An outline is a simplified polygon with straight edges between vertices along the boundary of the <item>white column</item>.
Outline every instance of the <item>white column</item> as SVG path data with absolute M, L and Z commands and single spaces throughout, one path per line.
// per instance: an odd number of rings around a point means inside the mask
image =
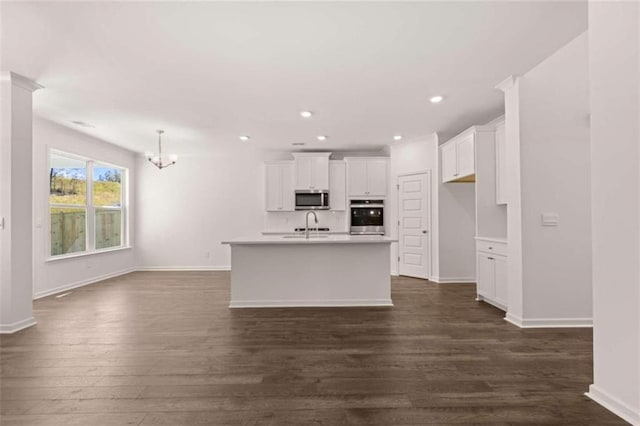
M 636 2 L 609 2 L 589 1 L 589 50 L 591 129 L 593 263 L 594 327 L 594 381 L 587 395 L 610 410 L 634 425 L 640 425 L 640 52 L 640 5 Z
M 506 316 L 507 320 L 519 326 L 522 326 L 523 312 L 522 230 L 521 181 L 520 162 L 520 95 L 519 78 L 511 76 L 495 87 L 505 93 L 505 126 L 506 146 L 507 182 L 507 228 L 508 250 L 508 308 Z
M 0 77 L 0 124 L 0 222 L 1 226 L 0 231 L 0 333 L 12 333 L 35 324 L 32 308 L 33 288 L 33 259 L 32 226 L 33 197 L 32 182 L 32 92 L 42 87 L 33 81 L 11 72 L 1 72 Z

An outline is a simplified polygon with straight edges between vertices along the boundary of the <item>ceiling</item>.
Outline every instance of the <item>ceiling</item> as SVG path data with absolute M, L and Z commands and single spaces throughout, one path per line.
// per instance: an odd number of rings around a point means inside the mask
M 585 2 L 479 2 L 136 2 L 4 2 L 0 5 L 2 14 L 2 68 L 33 79 L 46 87 L 34 94 L 35 114 L 138 152 L 156 149 L 158 127 L 165 129 L 166 150 L 180 154 L 216 150 L 239 142 L 267 149 L 293 149 L 291 143 L 304 142 L 307 149 L 354 150 L 377 149 L 393 142 L 393 135 L 402 134 L 405 141 L 436 132 L 452 133 L 474 124 L 481 124 L 501 114 L 503 103 L 501 94 L 493 87 L 511 74 L 522 74 L 587 29 L 587 10 Z M 443 95 L 446 99 L 438 105 L 428 102 L 432 95 Z M 307 120 L 298 115 L 304 109 L 316 113 Z M 96 126 L 88 129 L 71 123 L 78 120 Z M 251 135 L 249 142 L 239 141 L 239 135 Z M 327 141 L 316 141 L 317 135 L 328 135 Z

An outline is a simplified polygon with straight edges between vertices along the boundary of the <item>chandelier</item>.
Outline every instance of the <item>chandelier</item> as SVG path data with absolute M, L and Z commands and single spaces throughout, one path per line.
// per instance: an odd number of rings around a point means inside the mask
M 158 155 L 154 156 L 151 152 L 146 152 L 145 155 L 148 161 L 155 165 L 158 169 L 162 169 L 167 167 L 176 163 L 177 159 L 177 155 L 172 154 L 165 158 L 163 158 L 162 151 L 161 137 L 165 130 L 157 130 L 158 136 Z

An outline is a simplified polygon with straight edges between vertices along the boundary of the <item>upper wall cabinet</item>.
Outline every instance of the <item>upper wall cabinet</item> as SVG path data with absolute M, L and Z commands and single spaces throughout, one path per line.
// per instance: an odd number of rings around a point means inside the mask
M 500 205 L 506 205 L 507 201 L 506 178 L 507 174 L 506 167 L 506 136 L 504 123 L 500 123 L 496 128 L 495 138 L 496 160 L 496 203 Z
M 347 166 L 347 181 L 348 195 L 351 197 L 359 197 L 368 196 L 385 197 L 387 194 L 388 170 L 388 158 L 359 158 L 351 157 L 345 159 Z
M 329 163 L 329 197 L 330 209 L 333 211 L 346 211 L 346 165 L 344 161 L 340 160 L 331 160 Z
M 441 155 L 442 182 L 475 182 L 475 146 L 476 128 L 472 127 L 444 144 L 440 147 Z
M 294 184 L 294 161 L 279 161 L 275 162 L 265 163 L 266 183 L 266 211 L 295 211 Z
M 295 160 L 295 190 L 329 190 L 329 157 L 332 153 L 293 153 Z

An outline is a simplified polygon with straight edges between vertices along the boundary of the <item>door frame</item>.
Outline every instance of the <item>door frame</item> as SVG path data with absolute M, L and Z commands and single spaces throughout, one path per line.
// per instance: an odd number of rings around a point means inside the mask
M 424 174 L 426 177 L 428 192 L 428 198 L 427 221 L 429 225 L 428 239 L 429 257 L 429 272 L 427 280 L 431 281 L 433 276 L 433 263 L 432 220 L 432 202 L 433 198 L 432 193 L 432 170 L 430 169 L 421 170 L 407 173 L 401 173 L 396 176 L 396 230 L 398 237 L 398 245 L 397 256 L 395 257 L 396 269 L 399 277 L 400 275 L 400 263 L 399 259 L 400 247 L 400 212 L 401 208 L 400 203 L 400 193 L 399 189 L 400 185 L 400 178 Z

